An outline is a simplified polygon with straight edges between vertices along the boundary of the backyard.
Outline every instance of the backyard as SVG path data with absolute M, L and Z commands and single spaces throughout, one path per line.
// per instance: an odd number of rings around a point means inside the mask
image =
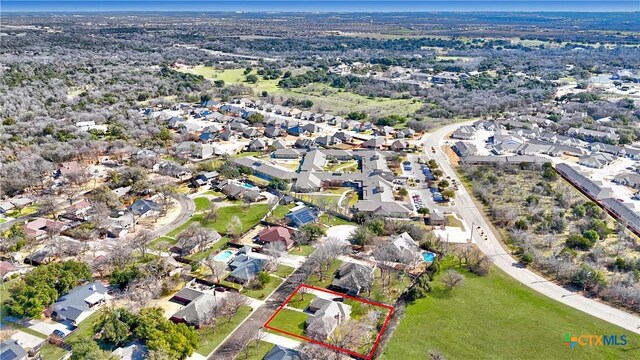
M 493 267 L 488 277 L 479 277 L 460 270 L 466 277 L 463 285 L 450 291 L 445 290 L 437 278 L 432 282 L 433 290 L 427 297 L 407 306 L 405 314 L 382 354 L 381 359 L 388 360 L 403 358 L 410 359 L 424 358 L 429 351 L 438 350 L 451 359 L 491 358 L 498 359 L 627 359 L 638 358 L 638 345 L 640 337 L 608 323 L 557 302 L 537 293 L 513 279 L 497 268 Z M 627 334 L 630 346 L 604 346 L 594 347 L 584 346 L 571 350 L 561 345 L 566 333 L 573 334 Z
M 204 227 L 213 229 L 220 233 L 227 233 L 227 227 L 232 217 L 236 216 L 242 221 L 242 232 L 246 231 L 255 225 L 259 223 L 260 219 L 268 212 L 268 204 L 253 204 L 248 209 L 243 208 L 243 206 L 236 205 L 220 207 L 217 211 L 217 219 L 212 222 L 206 222 L 202 214 L 197 214 L 192 217 L 186 222 L 172 231 L 165 235 L 168 237 L 175 237 L 187 228 L 192 222 L 200 222 Z
M 242 306 L 238 311 L 231 319 L 231 321 L 223 321 L 216 324 L 215 328 L 209 327 L 204 327 L 197 330 L 197 332 L 199 339 L 199 346 L 196 350 L 197 353 L 204 356 L 208 356 L 225 338 L 228 335 L 249 315 L 252 310 L 249 306 Z

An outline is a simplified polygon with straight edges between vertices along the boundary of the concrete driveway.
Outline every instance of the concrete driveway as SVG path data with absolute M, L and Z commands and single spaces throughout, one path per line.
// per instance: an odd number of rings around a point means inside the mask
M 48 336 L 55 330 L 59 330 L 66 334 L 70 333 L 73 327 L 70 323 L 58 322 L 53 321 L 49 319 L 44 320 L 32 320 L 34 323 L 28 327 L 33 330 L 43 334 L 43 335 Z
M 30 349 L 35 347 L 41 343 L 47 341 L 46 339 L 43 339 L 27 333 L 19 330 L 17 330 L 11 337 L 11 339 L 16 340 L 26 349 Z

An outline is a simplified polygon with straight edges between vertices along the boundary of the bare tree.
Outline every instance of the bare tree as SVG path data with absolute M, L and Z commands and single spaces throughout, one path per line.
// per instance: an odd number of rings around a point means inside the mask
M 446 360 L 446 356 L 442 353 L 436 350 L 430 350 L 429 352 L 429 356 L 430 360 Z
M 224 306 L 223 311 L 224 315 L 226 316 L 228 321 L 231 321 L 231 319 L 237 312 L 241 307 L 247 304 L 247 300 L 244 296 L 237 292 L 229 292 L 225 298 Z
M 55 201 L 53 197 L 44 197 L 39 203 L 39 209 L 41 213 L 48 215 L 53 219 L 57 219 L 57 207 Z
M 132 248 L 137 249 L 141 253 L 143 258 L 146 258 L 149 244 L 152 239 L 152 233 L 146 230 L 141 230 L 140 232 L 136 233 L 130 242 Z
M 447 290 L 451 290 L 456 287 L 462 285 L 464 281 L 464 276 L 454 270 L 449 270 L 441 277 L 441 281 Z
M 205 212 L 203 219 L 208 223 L 211 222 L 215 222 L 218 218 L 218 211 L 219 207 L 218 204 L 212 202 L 209 207 Z
M 203 259 L 203 263 L 211 272 L 211 276 L 217 284 L 220 282 L 220 278 L 226 270 L 226 264 L 222 262 L 215 260 L 215 254 L 210 254 L 204 261 Z
M 233 237 L 234 239 L 241 233 L 243 226 L 242 222 L 238 216 L 233 216 L 230 220 L 226 227 L 227 233 Z
M 319 245 L 314 253 L 309 258 L 310 263 L 314 265 L 314 272 L 317 274 L 320 281 L 324 280 L 330 268 L 332 261 L 342 255 L 346 254 L 349 248 L 348 244 L 338 239 L 333 238 L 329 238 Z
M 269 255 L 269 260 L 275 269 L 280 265 L 281 259 L 286 253 L 286 247 L 284 242 L 279 241 L 277 242 L 271 242 L 266 244 L 263 249 L 265 254 Z

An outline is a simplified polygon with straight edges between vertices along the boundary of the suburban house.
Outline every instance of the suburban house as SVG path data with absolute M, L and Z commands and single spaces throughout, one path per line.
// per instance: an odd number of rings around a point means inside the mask
M 477 148 L 472 144 L 468 144 L 461 141 L 457 141 L 452 147 L 452 148 L 456 153 L 458 156 L 463 157 L 471 156 L 476 155 L 477 151 Z
M 214 230 L 206 229 L 207 233 L 209 234 L 206 238 L 206 243 L 197 238 L 193 237 L 181 237 L 177 244 L 171 250 L 183 256 L 189 255 L 206 250 L 214 243 L 221 239 L 221 235 Z
M 392 244 L 395 251 L 396 260 L 405 262 L 419 259 L 421 251 L 419 246 L 407 232 L 404 232 L 391 241 Z
M 309 360 L 310 357 L 298 350 L 287 348 L 283 346 L 279 345 L 274 345 L 271 349 L 261 360 Z
M 263 259 L 250 257 L 246 254 L 239 254 L 229 266 L 233 270 L 226 279 L 226 280 L 242 284 L 247 284 L 253 280 L 266 264 L 266 261 Z
M 199 328 L 206 323 L 207 319 L 211 317 L 211 315 L 222 303 L 222 299 L 218 299 L 215 295 L 198 291 L 190 288 L 185 288 L 174 295 L 174 297 L 170 300 L 178 302 L 184 305 L 181 309 L 171 316 L 169 319 L 175 323 L 184 323 Z M 184 301 L 177 301 L 173 299 L 180 299 Z
M 618 142 L 620 138 L 618 134 L 611 132 L 606 132 L 572 127 L 567 130 L 567 135 L 589 142 L 596 142 L 600 141 L 614 144 Z
M 476 129 L 470 126 L 462 126 L 452 133 L 451 138 L 455 139 L 468 140 L 472 139 L 475 137 Z
M 446 226 L 446 218 L 443 216 L 444 215 L 435 209 L 434 210 L 430 212 L 428 219 L 428 224 L 434 226 Z
M 105 301 L 108 296 L 106 287 L 98 281 L 74 288 L 67 294 L 59 298 L 51 307 L 51 314 L 52 318 L 61 321 L 67 320 L 76 325 L 93 313 L 95 307 Z
M 116 348 L 112 353 L 116 357 L 121 360 L 144 360 L 148 358 L 148 348 L 144 344 L 139 341 L 136 341 L 126 346 Z
M 311 208 L 304 206 L 298 208 L 289 212 L 285 217 L 290 221 L 293 226 L 300 227 L 309 223 L 317 222 L 318 217 L 317 213 Z
M 262 230 L 257 236 L 256 241 L 262 244 L 277 243 L 281 243 L 287 250 L 291 248 L 294 244 L 292 239 L 292 230 L 281 226 L 275 226 Z
M 351 307 L 343 303 L 321 298 L 315 298 L 308 307 L 307 310 L 312 313 L 307 319 L 305 323 L 305 333 L 310 337 L 316 340 L 323 341 L 330 336 L 339 324 L 349 319 L 351 311 Z
M 266 150 L 268 145 L 265 139 L 263 138 L 258 138 L 251 141 L 248 146 L 248 150 L 251 151 L 262 151 Z
M 92 207 L 90 202 L 86 200 L 82 200 L 70 206 L 65 210 L 67 215 L 73 218 L 85 220 L 88 212 Z
M 346 262 L 337 270 L 335 276 L 330 285 L 329 289 L 349 294 L 350 295 L 357 295 L 363 292 L 370 292 L 373 284 L 374 277 L 373 273 L 375 268 L 357 263 Z
M 634 188 L 640 188 L 640 174 L 627 172 L 628 173 L 624 173 L 618 174 L 612 179 L 612 182 L 619 184 L 628 186 Z
M 219 173 L 215 171 L 211 171 L 209 172 L 204 172 L 192 178 L 192 184 L 197 187 L 202 186 L 203 186 L 218 178 L 219 174 Z
M 363 142 L 361 146 L 364 148 L 375 149 L 381 149 L 385 145 L 386 141 L 384 137 L 377 136 Z
M 5 276 L 9 275 L 16 271 L 18 269 L 15 265 L 8 261 L 0 261 L 0 280 L 3 280 Z
M 80 174 L 84 172 L 83 168 L 75 161 L 70 161 L 72 162 L 66 162 L 59 164 L 59 165 L 55 173 L 56 177 L 76 175 L 76 174 Z
M 28 354 L 26 350 L 19 344 L 17 340 L 16 340 L 10 338 L 0 343 L 0 359 L 5 360 L 25 360 L 28 358 Z
M 151 215 L 155 212 L 159 212 L 160 206 L 153 201 L 145 199 L 137 199 L 134 203 L 130 205 L 127 209 L 131 212 L 137 217 L 146 217 Z
M 578 164 L 588 167 L 595 168 L 602 168 L 611 164 L 616 160 L 615 156 L 611 155 L 607 153 L 594 153 L 589 155 L 581 156 L 578 161 Z
M 23 228 L 25 235 L 38 239 L 45 236 L 49 233 L 58 233 L 66 229 L 67 225 L 62 222 L 44 218 L 38 218 L 24 225 Z

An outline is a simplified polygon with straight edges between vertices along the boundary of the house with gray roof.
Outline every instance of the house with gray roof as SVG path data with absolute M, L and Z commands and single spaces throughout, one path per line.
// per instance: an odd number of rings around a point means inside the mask
M 396 253 L 396 261 L 401 262 L 409 262 L 420 257 L 421 250 L 417 242 L 406 232 L 405 232 L 395 237 L 391 242 Z M 439 213 L 434 211 L 434 215 L 437 217 Z
M 469 140 L 475 138 L 476 133 L 476 129 L 474 127 L 470 126 L 461 126 L 456 130 L 452 133 L 451 138 L 456 139 L 465 140 Z
M 608 198 L 613 197 L 613 191 L 607 188 L 603 188 L 601 183 L 592 180 L 573 167 L 562 162 L 561 164 L 556 165 L 556 171 L 576 187 L 592 199 L 597 201 Z
M 160 211 L 160 205 L 153 201 L 146 199 L 138 199 L 132 204 L 127 209 L 132 212 L 136 217 L 144 217 L 149 216 L 156 212 Z
M 352 136 L 349 134 L 345 132 L 339 131 L 341 132 L 336 132 L 333 136 L 338 139 L 342 142 L 349 142 L 352 140 Z
M 362 147 L 364 148 L 375 149 L 380 149 L 384 146 L 386 141 L 384 137 L 376 136 L 362 143 Z
M 0 343 L 0 360 L 25 360 L 28 358 L 28 354 L 26 350 L 19 344 L 17 340 L 15 340 L 10 338 Z
M 606 153 L 591 153 L 593 154 L 581 156 L 578 161 L 578 164 L 588 167 L 595 168 L 599 169 L 609 165 L 617 159 L 613 155 Z
M 274 345 L 268 353 L 264 356 L 262 360 L 310 360 L 310 357 L 304 353 L 298 350 L 287 348 L 283 346 L 279 345 Z
M 289 182 L 296 177 L 296 174 L 287 169 L 264 162 L 264 161 L 254 157 L 242 157 L 233 159 L 234 163 L 245 168 L 251 169 L 254 173 L 254 175 L 269 181 L 272 179 L 280 179 Z
M 373 277 L 374 267 L 363 265 L 358 263 L 346 262 L 336 271 L 335 276 L 330 285 L 329 289 L 351 295 L 357 295 L 364 292 L 370 292 L 373 284 Z
M 618 134 L 611 132 L 606 132 L 587 129 L 582 128 L 572 127 L 567 130 L 567 135 L 573 137 L 589 142 L 596 142 L 600 141 L 614 144 L 618 142 L 620 138 Z
M 258 138 L 251 141 L 248 146 L 248 150 L 251 151 L 264 151 L 267 147 L 267 143 L 265 139 L 261 138 Z
M 323 341 L 325 340 L 333 333 L 337 326 L 350 318 L 351 311 L 351 307 L 343 303 L 321 298 L 315 298 L 310 304 L 307 310 L 312 313 L 305 322 L 305 332 L 307 336 L 316 340 Z
M 625 173 L 621 173 L 614 176 L 612 180 L 612 182 L 634 188 L 640 188 L 640 174 L 636 173 L 626 172 Z
M 107 296 L 107 289 L 103 284 L 98 281 L 74 288 L 67 294 L 60 297 L 52 306 L 52 317 L 60 321 L 67 320 L 76 325 L 93 313 L 94 308 L 106 300 Z
M 216 310 L 222 306 L 223 300 L 210 293 L 204 293 L 191 289 L 192 291 L 200 293 L 196 297 L 170 317 L 170 320 L 176 323 L 183 323 L 194 326 L 195 328 L 199 328 L 204 325 Z
M 266 263 L 265 259 L 251 257 L 245 254 L 241 254 L 235 258 L 233 262 L 229 265 L 232 271 L 228 276 L 226 280 L 238 283 L 239 284 L 245 285 L 249 283 L 254 279 L 255 279 L 259 272 L 262 271 Z
M 466 143 L 461 141 L 456 141 L 452 147 L 452 149 L 459 155 L 457 156 L 463 157 L 475 155 L 477 153 L 477 149 L 475 145 Z

